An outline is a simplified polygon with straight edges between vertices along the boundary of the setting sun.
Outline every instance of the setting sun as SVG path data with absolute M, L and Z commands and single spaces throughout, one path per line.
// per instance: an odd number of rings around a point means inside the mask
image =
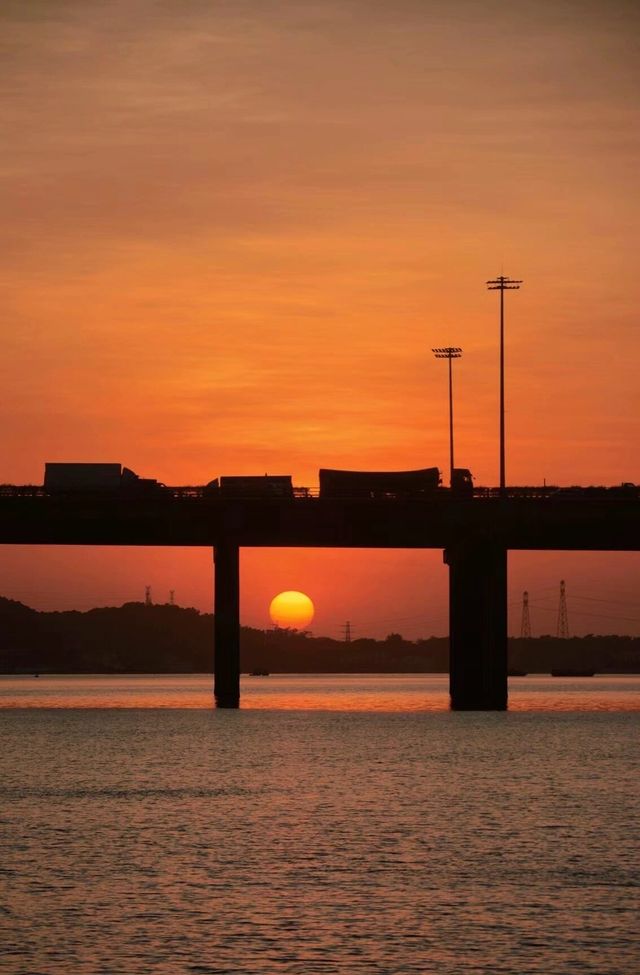
M 314 606 L 312 600 L 304 593 L 297 591 L 284 591 L 275 596 L 270 603 L 269 612 L 271 620 L 276 626 L 283 627 L 303 628 L 312 621 L 314 614 Z

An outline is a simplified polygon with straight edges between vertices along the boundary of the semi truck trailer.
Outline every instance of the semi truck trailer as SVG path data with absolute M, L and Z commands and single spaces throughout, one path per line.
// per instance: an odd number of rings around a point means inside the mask
M 121 496 L 147 496 L 165 493 L 165 486 L 154 479 L 140 477 L 131 470 L 116 463 L 53 463 L 49 462 L 45 464 L 44 486 L 45 492 L 50 495 L 87 494 L 94 494 Z

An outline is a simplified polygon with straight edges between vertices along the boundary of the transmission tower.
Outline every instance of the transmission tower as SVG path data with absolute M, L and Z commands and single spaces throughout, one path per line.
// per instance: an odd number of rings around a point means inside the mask
M 529 596 L 528 591 L 524 591 L 523 593 L 521 627 L 521 632 L 520 634 L 521 638 L 532 638 L 529 608 Z
M 567 608 L 565 585 L 565 581 L 561 579 L 560 586 L 560 593 L 557 628 L 557 636 L 560 638 L 569 638 L 569 632 Z
M 169 591 L 169 604 L 173 606 L 174 604 L 175 606 L 175 589 L 174 591 L 173 589 Z
M 147 585 L 145 588 L 145 605 L 148 606 L 152 605 L 151 586 Z
M 342 627 L 344 634 L 344 642 L 349 643 L 351 642 L 351 624 L 348 620 Z

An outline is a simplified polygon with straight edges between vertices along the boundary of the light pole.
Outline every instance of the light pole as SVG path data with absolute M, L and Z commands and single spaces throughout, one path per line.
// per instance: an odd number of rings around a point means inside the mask
M 462 349 L 458 347 L 445 347 L 443 348 L 434 348 L 432 351 L 436 358 L 444 359 L 448 359 L 449 389 L 449 429 L 450 451 L 450 486 L 453 487 L 454 455 L 453 416 L 452 370 L 452 359 L 462 357 Z
M 504 496 L 506 492 L 505 461 L 505 420 L 504 397 L 504 290 L 518 290 L 523 282 L 522 280 L 513 280 L 505 276 L 501 275 L 495 279 L 486 282 L 488 290 L 500 290 L 500 495 Z

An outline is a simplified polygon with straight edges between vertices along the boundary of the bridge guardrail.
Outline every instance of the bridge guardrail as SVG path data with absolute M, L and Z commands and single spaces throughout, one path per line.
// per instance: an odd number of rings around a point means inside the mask
M 504 496 L 497 487 L 476 487 L 471 494 L 458 494 L 445 487 L 438 488 L 435 492 L 422 495 L 391 494 L 378 494 L 374 500 L 422 500 L 429 502 L 436 499 L 475 500 L 481 501 L 498 500 L 505 496 L 510 500 L 547 500 L 555 502 L 572 501 L 631 501 L 640 500 L 640 485 L 629 484 L 613 487 L 597 487 L 593 486 L 561 488 L 555 486 L 543 487 L 508 487 Z M 159 486 L 158 491 L 124 492 L 76 492 L 52 494 L 39 485 L 22 485 L 0 484 L 0 497 L 65 498 L 79 498 L 107 500 L 154 500 L 163 499 L 203 501 L 217 500 L 218 496 L 204 486 Z M 280 501 L 284 500 L 303 501 L 320 499 L 320 490 L 318 486 L 306 487 L 293 487 L 293 497 L 244 495 L 226 495 L 224 500 Z M 346 495 L 329 500 L 359 501 L 365 503 L 372 498 Z

